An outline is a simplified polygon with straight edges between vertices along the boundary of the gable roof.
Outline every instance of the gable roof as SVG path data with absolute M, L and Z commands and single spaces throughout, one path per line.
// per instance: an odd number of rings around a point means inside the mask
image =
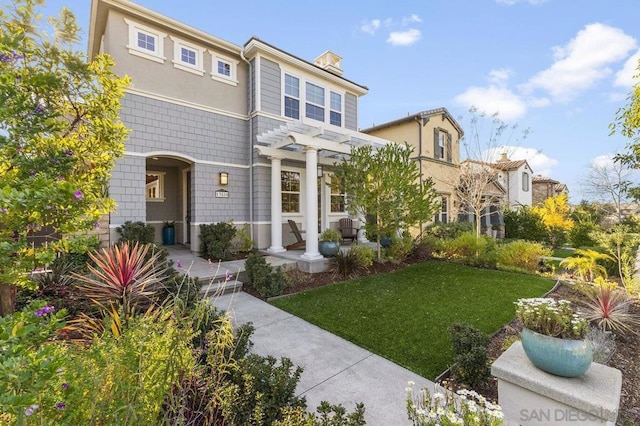
M 457 121 L 453 117 L 446 108 L 443 107 L 434 109 L 422 111 L 417 113 L 378 125 L 373 126 L 365 129 L 361 129 L 360 132 L 366 133 L 400 124 L 418 119 L 424 120 L 424 124 L 428 121 L 430 117 L 440 115 L 449 120 L 459 133 L 460 137 L 464 136 L 464 131 Z
M 490 164 L 495 168 L 500 170 L 509 171 L 516 170 L 525 164 L 531 169 L 531 168 L 526 160 L 517 160 L 515 161 L 500 161 Z

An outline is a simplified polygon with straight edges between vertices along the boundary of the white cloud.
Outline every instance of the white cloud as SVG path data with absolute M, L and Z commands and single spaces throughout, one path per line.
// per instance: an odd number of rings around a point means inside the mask
M 405 31 L 394 31 L 390 33 L 386 41 L 394 46 L 407 46 L 416 43 L 421 37 L 421 31 L 417 29 L 412 28 Z
M 416 14 L 412 14 L 408 17 L 406 17 L 402 18 L 401 26 L 405 26 L 411 23 L 421 23 L 422 21 L 422 19 Z
M 637 52 L 628 58 L 624 65 L 622 69 L 617 72 L 614 84 L 616 86 L 627 88 L 631 88 L 634 84 L 640 81 L 637 77 L 639 73 L 638 69 L 640 58 L 640 49 Z
M 593 167 L 604 168 L 608 168 L 612 167 L 614 163 L 613 158 L 614 154 L 606 154 L 598 156 L 591 160 L 590 165 Z
M 496 0 L 496 3 L 508 5 L 513 5 L 519 3 L 525 2 L 533 5 L 537 5 L 545 3 L 548 0 Z
M 637 46 L 635 39 L 617 28 L 598 23 L 588 25 L 577 34 L 566 46 L 553 48 L 555 62 L 548 68 L 535 75 L 525 84 L 520 87 L 524 93 L 530 93 L 537 89 L 545 90 L 555 102 L 568 102 L 600 80 L 611 74 L 612 70 L 607 66 L 627 57 L 628 53 Z
M 380 27 L 381 23 L 382 22 L 378 19 L 373 19 L 371 20 L 366 22 L 362 24 L 360 28 L 362 32 L 369 33 L 367 34 L 373 35 L 378 28 Z
M 509 89 L 505 87 L 500 87 L 493 84 L 488 87 L 471 87 L 461 94 L 454 98 L 455 102 L 467 108 L 473 107 L 477 107 L 480 112 L 490 115 L 498 113 L 500 119 L 506 122 L 512 121 L 522 117 L 526 113 L 527 107 L 523 100 Z
M 550 177 L 552 172 L 553 167 L 557 165 L 558 161 L 549 157 L 538 149 L 518 146 L 503 145 L 490 150 L 488 158 L 492 161 L 497 161 L 500 157 L 502 153 L 507 153 L 508 158 L 513 161 L 522 160 L 526 160 L 530 166 L 534 174 Z
M 505 83 L 509 79 L 513 73 L 512 69 L 506 68 L 502 68 L 500 69 L 494 69 L 489 72 L 489 81 L 494 84 L 501 85 Z

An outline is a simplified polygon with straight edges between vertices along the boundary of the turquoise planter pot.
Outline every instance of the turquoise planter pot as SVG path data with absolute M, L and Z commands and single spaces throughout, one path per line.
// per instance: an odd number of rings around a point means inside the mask
M 318 246 L 318 250 L 323 256 L 327 257 L 331 257 L 336 255 L 339 251 L 340 247 L 338 243 L 331 241 L 319 241 Z
M 163 245 L 174 245 L 175 243 L 175 228 L 173 227 L 164 227 L 162 230 L 162 235 Z
M 563 339 L 547 336 L 524 328 L 522 331 L 522 346 L 528 358 L 534 365 L 542 370 L 555 375 L 565 377 L 577 377 L 585 373 L 591 365 L 593 358 L 593 350 L 590 342 L 586 340 L 575 340 Z
M 380 245 L 384 248 L 388 248 L 391 246 L 392 242 L 392 238 L 387 236 L 380 238 Z

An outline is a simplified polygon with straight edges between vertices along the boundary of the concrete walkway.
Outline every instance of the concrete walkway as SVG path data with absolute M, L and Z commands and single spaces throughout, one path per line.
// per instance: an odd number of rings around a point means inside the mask
M 321 401 L 325 400 L 333 404 L 342 404 L 350 413 L 358 402 L 365 403 L 365 417 L 368 425 L 411 425 L 406 414 L 405 388 L 410 380 L 416 383 L 416 389 L 426 387 L 433 393 L 432 382 L 358 346 L 250 295 L 240 291 L 210 298 L 216 307 L 230 312 L 235 326 L 250 322 L 254 323 L 255 331 L 251 339 L 254 344 L 252 351 L 263 356 L 288 357 L 294 364 L 304 368 L 297 390 L 298 394 L 307 398 L 307 410 L 314 411 Z M 183 246 L 167 246 L 169 257 L 181 271 L 206 283 L 224 282 L 226 270 L 242 282 L 244 271 L 244 260 L 215 263 L 211 263 L 201 258 Z M 271 256 L 265 258 L 273 266 L 292 264 L 300 253 L 289 253 L 291 258 L 287 259 Z
M 368 425 L 411 425 L 406 414 L 405 389 L 409 380 L 414 381 L 417 388 L 426 387 L 433 393 L 433 383 L 412 372 L 303 320 L 242 292 L 217 297 L 212 299 L 215 306 L 230 312 L 235 326 L 251 321 L 256 329 L 251 340 L 254 344 L 252 351 L 260 355 L 290 358 L 294 364 L 305 368 L 297 389 L 298 394 L 306 397 L 308 410 L 313 412 L 323 399 L 333 404 L 343 404 L 348 411 L 353 411 L 357 402 L 365 403 L 365 417 Z

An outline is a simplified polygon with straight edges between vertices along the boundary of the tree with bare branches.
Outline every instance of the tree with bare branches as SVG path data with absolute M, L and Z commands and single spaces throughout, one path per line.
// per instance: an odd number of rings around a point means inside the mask
M 605 202 L 612 203 L 615 209 L 617 222 L 620 223 L 622 219 L 621 204 L 628 200 L 628 191 L 632 184 L 631 178 L 632 172 L 631 168 L 626 164 L 621 162 L 607 161 L 600 162 L 596 161 L 591 164 L 582 184 L 584 193 L 596 200 Z

